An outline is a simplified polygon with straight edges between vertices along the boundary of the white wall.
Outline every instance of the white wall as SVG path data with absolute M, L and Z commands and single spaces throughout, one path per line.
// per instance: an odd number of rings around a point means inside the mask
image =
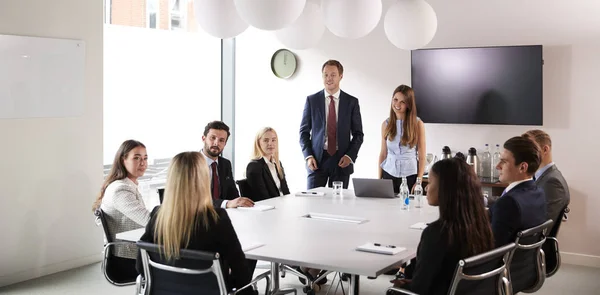
M 85 98 L 85 115 L 77 118 L 56 118 L 0 120 L 0 133 L 2 140 L 0 147 L 0 228 L 1 237 L 0 246 L 0 286 L 79 266 L 99 260 L 102 247 L 102 231 L 95 226 L 91 206 L 102 180 L 102 37 L 103 1 L 59 0 L 2 0 L 0 4 L 0 34 L 76 39 L 86 41 Z
M 144 143 L 147 148 L 149 159 L 170 158 L 183 151 L 198 150 L 202 148 L 201 138 L 205 125 L 212 120 L 219 120 L 221 112 L 221 40 L 202 32 L 159 30 L 122 26 L 106 25 L 104 31 L 104 149 L 103 164 L 112 164 L 116 151 L 124 140 L 135 139 Z
M 600 19 L 593 15 L 600 10 L 600 4 L 592 1 L 579 1 L 549 4 L 543 1 L 476 1 L 472 0 L 452 1 L 430 0 L 438 16 L 438 33 L 429 47 L 478 46 L 528 44 L 544 44 L 544 129 L 552 136 L 554 145 L 554 159 L 569 183 L 571 194 L 571 211 L 569 221 L 562 226 L 560 235 L 561 251 L 573 253 L 562 256 L 566 262 L 600 266 L 600 215 L 600 202 L 594 184 L 594 177 L 600 162 L 594 155 L 600 148 L 600 140 L 596 135 L 600 117 L 596 115 L 599 104 L 595 81 L 600 75 L 600 44 L 593 44 L 588 40 L 600 40 Z M 306 184 L 303 158 L 299 145 L 299 125 L 306 96 L 323 88 L 320 76 L 321 65 L 330 58 L 339 60 L 345 68 L 341 89 L 359 98 L 365 136 L 356 164 L 354 177 L 376 177 L 381 122 L 387 117 L 391 94 L 399 84 L 410 84 L 410 52 L 394 48 L 386 38 L 381 23 L 372 33 L 360 40 L 348 40 L 337 38 L 327 31 L 321 41 L 315 48 L 307 50 L 294 50 L 299 60 L 299 70 L 290 80 L 277 79 L 271 72 L 269 64 L 271 56 L 277 49 L 284 47 L 271 33 L 251 28 L 237 38 L 236 59 L 236 177 L 242 177 L 251 152 L 254 135 L 259 128 L 268 125 L 274 127 L 279 135 L 281 160 L 286 170 L 291 191 L 302 189 Z M 484 143 L 501 144 L 507 139 L 528 130 L 528 126 L 505 126 L 426 124 L 427 151 L 439 154 L 443 145 L 464 152 L 471 146 L 482 147 Z M 392 1 L 384 1 L 384 10 L 391 5 Z

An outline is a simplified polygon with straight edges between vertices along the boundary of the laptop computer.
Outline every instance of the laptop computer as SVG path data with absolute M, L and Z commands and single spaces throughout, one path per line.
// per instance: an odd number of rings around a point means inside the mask
M 396 198 L 393 187 L 393 181 L 390 179 L 379 179 L 357 178 L 353 178 L 353 184 L 356 198 L 357 197 L 386 198 Z

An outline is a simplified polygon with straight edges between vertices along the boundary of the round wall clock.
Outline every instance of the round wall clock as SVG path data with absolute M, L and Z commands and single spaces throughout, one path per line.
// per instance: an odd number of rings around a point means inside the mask
M 297 66 L 297 61 L 295 55 L 290 51 L 286 49 L 280 49 L 275 52 L 272 57 L 271 62 L 271 68 L 275 76 L 279 78 L 286 79 L 292 76 L 296 70 Z

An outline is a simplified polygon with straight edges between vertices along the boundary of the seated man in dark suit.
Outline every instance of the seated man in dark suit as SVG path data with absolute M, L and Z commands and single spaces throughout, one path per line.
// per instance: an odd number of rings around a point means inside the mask
M 555 225 L 559 222 L 558 218 L 561 212 L 570 202 L 570 195 L 567 183 L 561 172 L 554 163 L 552 159 L 552 142 L 550 136 L 545 132 L 541 130 L 531 130 L 522 135 L 528 137 L 534 140 L 540 148 L 541 154 L 541 163 L 540 167 L 535 173 L 534 178 L 536 185 L 543 189 L 546 197 L 547 205 L 547 219 L 552 219 Z
M 227 159 L 219 156 L 225 147 L 228 139 L 230 135 L 229 128 L 226 124 L 220 121 L 212 121 L 206 126 L 202 138 L 204 145 L 202 152 L 209 167 L 209 171 L 211 179 L 211 189 L 214 207 L 228 208 L 245 207 L 252 207 L 254 204 L 252 200 L 244 197 L 240 197 L 233 175 L 231 162 Z
M 504 143 L 504 149 L 501 154 L 500 161 L 496 168 L 499 172 L 499 178 L 501 182 L 509 184 L 501 196 L 490 209 L 492 230 L 495 238 L 496 247 L 502 246 L 515 240 L 517 232 L 539 225 L 546 221 L 546 199 L 543 190 L 536 185 L 532 178 L 540 164 L 540 154 L 538 145 L 529 138 L 518 136 L 510 139 Z
M 204 143 L 204 147 L 201 151 L 209 167 L 210 181 L 214 207 L 226 208 L 249 207 L 254 206 L 254 202 L 248 198 L 244 197 L 240 197 L 233 175 L 231 162 L 227 159 L 220 156 L 227 142 L 230 135 L 229 127 L 224 122 L 218 121 L 213 121 L 206 125 L 202 139 Z M 253 273 L 256 265 L 256 260 L 252 260 L 248 259 L 248 263 L 251 273 Z

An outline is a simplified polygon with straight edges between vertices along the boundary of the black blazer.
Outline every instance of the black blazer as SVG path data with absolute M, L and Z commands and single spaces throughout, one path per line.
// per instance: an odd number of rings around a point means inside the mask
M 251 190 L 252 195 L 245 197 L 250 197 L 254 202 L 280 196 L 279 189 L 278 189 L 267 164 L 263 157 L 259 159 L 251 161 L 247 166 L 246 173 L 246 177 Z M 281 191 L 285 195 L 290 194 L 285 175 L 283 170 L 282 172 L 284 176 L 280 179 Z
M 438 220 L 431 223 L 423 230 L 417 250 L 416 263 L 411 282 L 404 287 L 416 293 L 425 295 L 434 294 L 444 295 L 447 294 L 458 262 L 461 258 L 460 250 L 456 243 L 452 246 L 449 245 L 446 232 L 442 228 L 441 221 Z
M 522 230 L 537 226 L 543 223 L 547 220 L 546 215 L 546 200 L 544 191 L 540 188 L 531 180 L 519 184 L 498 199 L 490 209 L 491 221 L 492 228 L 497 248 L 514 241 L 516 237 L 516 233 Z
M 196 220 L 198 221 L 191 235 L 190 241 L 186 249 L 214 252 L 219 252 L 221 259 L 221 266 L 228 290 L 242 287 L 250 283 L 252 276 L 240 243 L 231 222 L 225 209 L 219 208 L 214 208 L 218 215 L 218 221 L 210 220 L 208 230 L 202 225 L 200 216 Z M 160 206 L 156 206 L 151 213 L 151 218 L 143 235 L 140 240 L 146 242 L 155 243 L 154 229 L 155 229 L 157 214 Z M 139 273 L 143 273 L 143 268 L 141 260 L 141 254 L 138 252 L 136 267 Z M 200 264 L 198 266 L 190 265 L 185 265 L 188 267 L 206 268 L 206 265 Z M 172 283 L 181 285 L 181 277 Z M 190 276 L 191 283 L 189 284 L 193 286 L 194 278 Z M 180 290 L 183 286 L 174 286 Z M 198 290 L 189 290 L 194 294 Z
M 225 158 L 219 156 L 217 161 L 218 163 L 217 167 L 219 176 L 220 195 L 218 200 L 213 200 L 214 207 L 221 207 L 223 200 L 232 200 L 237 198 L 240 196 L 233 175 L 231 162 Z
M 325 103 L 325 90 L 320 91 L 307 97 L 300 126 L 300 143 L 304 157 L 313 156 L 320 166 L 324 150 L 324 140 L 326 132 Z M 349 157 L 355 162 L 364 137 L 359 102 L 357 98 L 342 91 L 340 91 L 337 122 L 337 140 L 338 150 Z M 350 165 L 342 170 L 344 175 L 349 175 L 353 173 L 353 165 Z M 314 172 L 306 167 L 309 174 Z

